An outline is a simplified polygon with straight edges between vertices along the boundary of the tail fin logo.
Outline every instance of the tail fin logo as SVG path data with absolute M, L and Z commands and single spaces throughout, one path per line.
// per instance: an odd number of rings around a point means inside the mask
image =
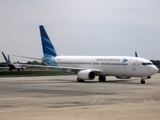
M 44 57 L 49 57 L 50 56 L 54 57 L 57 56 L 56 52 L 53 45 L 52 44 L 43 26 L 41 26 L 43 25 L 39 26 L 40 30 L 42 45 Z

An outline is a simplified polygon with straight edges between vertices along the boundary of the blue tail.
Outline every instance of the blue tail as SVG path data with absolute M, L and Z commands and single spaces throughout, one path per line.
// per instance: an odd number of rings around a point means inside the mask
M 135 57 L 138 57 L 138 55 L 136 51 L 135 53 Z
M 53 45 L 52 44 L 43 26 L 44 25 L 41 25 L 39 26 L 41 38 L 43 51 L 44 57 L 53 57 L 57 56 L 56 52 Z
M 7 64 L 10 64 L 10 59 L 9 61 L 3 52 L 2 53 L 2 54 Z

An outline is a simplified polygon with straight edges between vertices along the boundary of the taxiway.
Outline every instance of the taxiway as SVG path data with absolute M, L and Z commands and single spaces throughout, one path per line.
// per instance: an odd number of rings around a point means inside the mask
M 160 74 L 156 73 L 150 80 L 146 80 L 146 84 L 140 84 L 140 78 L 134 78 L 121 80 L 114 77 L 107 77 L 107 82 L 100 82 L 96 79 L 93 81 L 87 81 L 83 83 L 76 83 L 76 76 L 51 76 L 29 77 L 6 77 L 0 78 L 0 120 L 64 120 L 159 120 L 160 116 Z

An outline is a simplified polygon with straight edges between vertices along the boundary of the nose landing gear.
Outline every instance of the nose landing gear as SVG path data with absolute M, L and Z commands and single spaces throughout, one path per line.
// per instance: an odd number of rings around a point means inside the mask
M 145 84 L 145 80 L 148 79 L 152 78 L 150 77 L 152 76 L 147 76 L 145 77 L 141 77 L 141 81 L 140 82 L 141 84 Z

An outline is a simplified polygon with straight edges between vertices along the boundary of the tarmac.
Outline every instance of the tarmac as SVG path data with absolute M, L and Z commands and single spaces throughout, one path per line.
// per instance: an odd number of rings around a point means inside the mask
M 76 83 L 76 75 L 68 76 L 51 76 L 29 77 L 0 77 L 0 120 L 160 120 L 160 74 L 156 73 L 151 79 L 146 80 L 146 84 L 140 84 L 140 78 L 122 79 L 118 79 L 114 77 L 107 77 L 107 82 L 98 82 L 97 78 L 92 81 L 86 81 L 83 83 Z

